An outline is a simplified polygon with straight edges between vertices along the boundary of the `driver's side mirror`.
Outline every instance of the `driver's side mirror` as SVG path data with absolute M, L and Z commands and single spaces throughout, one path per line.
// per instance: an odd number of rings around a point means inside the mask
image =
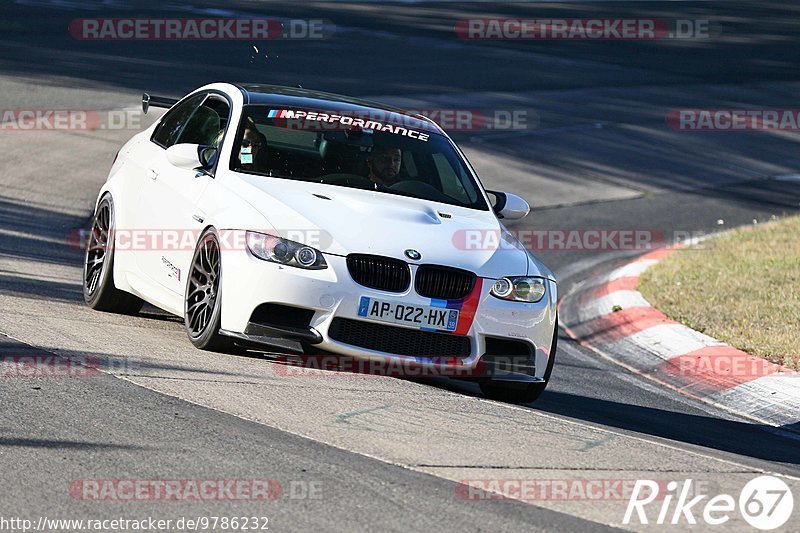
M 487 190 L 486 192 L 496 198 L 492 205 L 494 211 L 499 218 L 510 220 L 521 219 L 528 215 L 530 211 L 530 207 L 526 200 L 519 196 L 509 193 L 504 192 Z
M 188 143 L 181 143 L 170 146 L 166 151 L 166 156 L 169 162 L 175 166 L 183 169 L 192 170 L 200 169 L 207 170 L 213 166 L 214 159 L 216 156 L 217 148 L 205 145 L 192 144 Z
M 166 149 L 166 154 L 167 160 L 173 165 L 182 169 L 193 170 L 201 166 L 200 155 L 200 146 L 196 144 L 182 143 L 175 144 Z

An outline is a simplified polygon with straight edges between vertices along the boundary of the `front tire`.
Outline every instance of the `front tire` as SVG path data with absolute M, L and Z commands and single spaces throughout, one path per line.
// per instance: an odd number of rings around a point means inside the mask
M 558 332 L 558 322 L 556 318 L 556 323 L 552 340 L 550 354 L 544 376 L 544 382 L 528 383 L 523 384 L 510 382 L 493 381 L 490 379 L 483 380 L 479 384 L 482 393 L 491 399 L 509 403 L 522 404 L 528 404 L 536 401 L 545 390 L 549 382 L 553 367 L 557 350 Z
M 106 195 L 99 202 L 94 215 L 90 234 L 85 253 L 83 275 L 83 297 L 89 307 L 96 310 L 124 314 L 136 314 L 142 307 L 144 302 L 139 298 L 129 293 L 117 289 L 114 282 L 114 218 L 113 202 L 110 195 Z
M 193 256 L 186 287 L 184 315 L 187 335 L 194 346 L 203 350 L 221 352 L 230 351 L 233 347 L 232 340 L 219 334 L 221 319 L 221 300 L 220 296 L 221 274 L 221 251 L 218 235 L 214 228 L 210 228 L 202 234 Z

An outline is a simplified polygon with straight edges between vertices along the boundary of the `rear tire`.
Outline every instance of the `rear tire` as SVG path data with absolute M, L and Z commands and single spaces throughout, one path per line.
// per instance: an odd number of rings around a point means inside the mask
M 136 314 L 142 307 L 144 302 L 139 298 L 129 293 L 117 289 L 114 282 L 114 246 L 113 231 L 115 227 L 113 202 L 110 195 L 105 195 L 98 204 L 92 222 L 92 226 L 85 253 L 83 275 L 83 292 L 84 300 L 90 308 L 101 311 L 125 314 Z
M 209 228 L 201 236 L 193 256 L 186 287 L 184 313 L 185 325 L 188 337 L 194 346 L 203 350 L 218 352 L 230 352 L 234 350 L 234 344 L 231 338 L 220 335 L 221 319 L 221 300 L 220 296 L 221 274 L 221 250 L 217 233 L 214 228 Z
M 528 404 L 536 401 L 545 390 L 549 382 L 553 367 L 557 350 L 558 332 L 558 322 L 556 317 L 556 323 L 554 331 L 550 354 L 544 376 L 544 382 L 530 383 L 526 383 L 522 384 L 510 382 L 494 381 L 490 379 L 483 380 L 479 384 L 482 393 L 491 399 L 509 403 L 524 404 Z

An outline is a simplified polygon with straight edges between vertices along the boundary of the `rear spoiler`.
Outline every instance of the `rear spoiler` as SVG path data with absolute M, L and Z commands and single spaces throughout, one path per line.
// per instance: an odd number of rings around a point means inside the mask
M 165 97 L 153 96 L 147 93 L 143 93 L 142 100 L 142 108 L 144 113 L 146 114 L 150 106 L 164 108 L 170 108 L 179 101 L 179 99 L 169 98 Z

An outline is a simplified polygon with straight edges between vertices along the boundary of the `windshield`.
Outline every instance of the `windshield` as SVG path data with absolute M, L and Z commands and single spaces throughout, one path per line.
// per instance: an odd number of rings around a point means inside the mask
M 231 158 L 231 170 L 265 176 L 357 188 L 407 196 L 475 209 L 489 210 L 478 186 L 458 153 L 447 139 L 420 120 L 396 114 L 361 118 L 329 111 L 282 109 L 261 105 L 245 106 Z

